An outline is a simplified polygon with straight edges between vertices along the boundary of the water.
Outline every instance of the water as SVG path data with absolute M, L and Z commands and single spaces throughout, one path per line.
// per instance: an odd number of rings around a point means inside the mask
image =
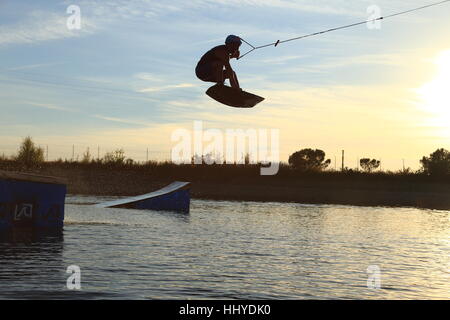
M 165 212 L 94 208 L 88 204 L 113 199 L 107 198 L 69 196 L 66 202 L 66 222 L 62 235 L 8 235 L 0 243 L 0 298 L 117 299 L 450 299 L 450 211 L 425 210 L 410 208 L 384 208 L 323 205 L 214 201 L 192 200 L 190 215 Z M 65 271 L 72 264 L 81 268 L 81 291 L 67 290 L 66 282 L 70 274 Z M 380 269 L 381 289 L 368 289 L 368 266 Z

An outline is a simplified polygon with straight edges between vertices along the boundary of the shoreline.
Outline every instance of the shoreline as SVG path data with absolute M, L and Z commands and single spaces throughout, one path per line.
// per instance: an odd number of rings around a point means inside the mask
M 281 190 L 279 194 L 274 194 L 270 197 L 264 196 L 253 196 L 238 194 L 223 194 L 219 195 L 209 192 L 192 192 L 192 199 L 227 201 L 275 202 L 320 205 L 335 205 L 354 206 L 383 207 L 414 208 L 440 210 L 450 210 L 450 203 L 449 196 L 441 193 L 403 192 L 388 192 L 378 191 L 374 193 L 370 190 L 362 190 L 348 189 L 336 191 L 337 190 L 327 190 L 326 195 L 317 195 L 325 191 L 306 188 L 298 188 L 290 191 L 293 192 L 299 192 L 294 196 L 284 194 Z
M 312 204 L 327 204 L 366 206 L 410 207 L 445 210 L 450 210 L 450 181 L 436 181 L 424 179 L 397 177 L 351 177 L 328 174 L 316 176 L 270 176 L 244 175 L 237 171 L 232 174 L 215 172 L 214 177 L 210 172 L 204 173 L 193 170 L 180 172 L 173 168 L 169 171 L 159 170 L 139 170 L 131 168 L 101 168 L 95 169 L 76 166 L 70 167 L 49 166 L 32 172 L 33 173 L 58 177 L 67 180 L 67 193 L 73 195 L 110 196 L 132 196 L 148 193 L 163 187 L 176 180 L 191 182 L 191 197 L 195 199 L 241 201 L 278 202 Z

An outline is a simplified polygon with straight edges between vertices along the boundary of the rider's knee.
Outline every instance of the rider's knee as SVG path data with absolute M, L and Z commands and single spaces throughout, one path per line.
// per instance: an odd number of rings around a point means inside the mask
M 228 78 L 229 78 L 236 75 L 234 71 L 224 70 L 224 76 Z

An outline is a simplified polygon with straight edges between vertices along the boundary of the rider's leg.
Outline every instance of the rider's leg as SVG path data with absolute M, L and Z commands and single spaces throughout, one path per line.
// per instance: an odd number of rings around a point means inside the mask
M 233 71 L 234 80 L 236 84 L 237 88 L 240 88 L 239 82 L 237 76 L 235 72 Z
M 224 70 L 223 75 L 224 79 L 229 79 L 231 87 L 239 89 L 240 88 L 238 80 L 235 72 L 234 71 L 230 72 L 226 70 Z
M 219 84 L 224 84 L 225 79 L 223 71 L 223 64 L 222 64 L 219 62 L 215 62 L 211 64 L 214 71 L 214 76 L 215 82 L 217 82 Z

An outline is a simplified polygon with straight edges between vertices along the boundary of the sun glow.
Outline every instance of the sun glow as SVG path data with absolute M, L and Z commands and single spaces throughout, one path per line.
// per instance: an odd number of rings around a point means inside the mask
M 417 92 L 420 98 L 420 107 L 430 114 L 430 125 L 433 125 L 442 129 L 450 136 L 450 49 L 441 53 L 434 61 L 437 66 L 437 74 L 431 81 L 425 84 L 417 90 Z

